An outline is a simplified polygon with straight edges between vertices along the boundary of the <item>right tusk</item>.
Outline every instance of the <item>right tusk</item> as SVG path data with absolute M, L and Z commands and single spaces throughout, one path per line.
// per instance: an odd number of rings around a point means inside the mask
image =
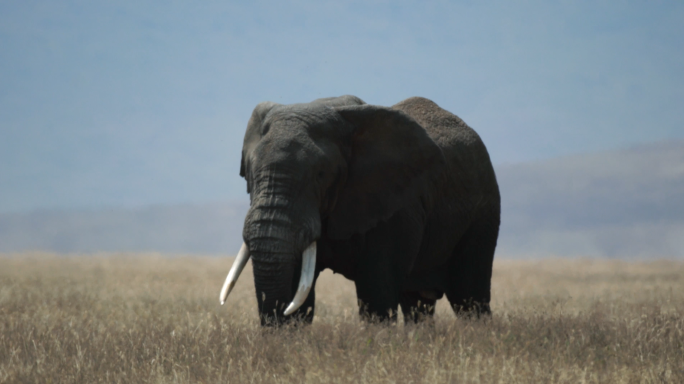
M 316 256 L 316 243 L 314 240 L 302 254 L 302 267 L 299 285 L 294 298 L 284 312 L 284 315 L 290 315 L 298 309 L 304 302 L 308 296 L 310 289 L 312 288 L 315 270 Z
M 227 297 L 235 285 L 250 256 L 249 251 L 245 243 L 243 243 L 235 260 L 228 274 L 220 293 L 220 302 L 222 306 L 225 302 Z

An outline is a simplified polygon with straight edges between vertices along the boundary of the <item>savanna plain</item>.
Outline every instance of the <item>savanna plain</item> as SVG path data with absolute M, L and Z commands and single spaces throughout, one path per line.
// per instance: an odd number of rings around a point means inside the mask
M 415 326 L 365 324 L 358 320 L 354 284 L 326 270 L 318 281 L 316 317 L 312 326 L 263 329 L 259 326 L 251 271 L 248 266 L 224 307 L 218 304 L 218 293 L 233 259 L 226 257 L 172 256 L 149 254 L 103 254 L 71 256 L 25 253 L 0 256 L 0 383 L 466 383 L 684 383 L 684 262 L 675 261 L 632 262 L 588 259 L 496 260 L 492 285 L 492 317 L 479 320 L 456 318 L 444 299 L 438 302 L 434 321 Z

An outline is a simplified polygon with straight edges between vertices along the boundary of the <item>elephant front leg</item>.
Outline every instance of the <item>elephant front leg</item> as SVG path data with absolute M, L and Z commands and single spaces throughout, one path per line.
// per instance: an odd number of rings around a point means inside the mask
M 423 226 L 419 216 L 413 215 L 411 210 L 404 210 L 396 213 L 392 218 L 366 233 L 363 251 L 357 255 L 355 281 L 362 319 L 396 322 L 399 304 L 402 299 L 401 293 L 402 281 L 405 277 L 419 250 L 422 238 Z
M 392 250 L 384 243 L 377 241 L 374 245 L 372 239 L 367 239 L 366 250 L 357 259 L 357 264 L 355 282 L 360 315 L 363 320 L 371 322 L 396 322 L 400 296 L 399 292 L 400 288 L 395 266 L 392 261 Z
M 359 314 L 362 320 L 373 323 L 380 322 L 396 322 L 399 302 L 398 295 L 395 290 L 385 285 L 375 284 L 371 281 L 366 280 L 356 281 L 356 287 L 359 309 Z

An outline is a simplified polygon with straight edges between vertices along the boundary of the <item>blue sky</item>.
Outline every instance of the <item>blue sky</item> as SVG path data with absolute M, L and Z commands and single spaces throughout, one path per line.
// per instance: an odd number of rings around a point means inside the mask
M 496 165 L 618 148 L 684 137 L 684 3 L 668 1 L 490 1 L 432 2 L 384 1 L 204 2 L 158 1 L 4 1 L 0 3 L 0 213 L 43 209 L 91 208 L 219 201 L 246 197 L 244 182 L 238 175 L 242 136 L 252 108 L 262 100 L 289 103 L 351 93 L 373 104 L 390 105 L 414 95 L 427 97 L 460 116 L 481 134 Z

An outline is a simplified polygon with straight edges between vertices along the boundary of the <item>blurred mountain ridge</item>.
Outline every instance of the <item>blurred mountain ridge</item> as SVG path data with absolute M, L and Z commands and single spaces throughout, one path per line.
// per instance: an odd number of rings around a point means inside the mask
M 495 166 L 502 197 L 502 223 L 496 257 L 524 257 L 571 256 L 626 258 L 684 258 L 684 139 L 636 146 L 628 149 L 576 155 L 525 163 Z M 244 200 L 202 204 L 159 205 L 139 208 L 113 208 L 94 210 L 41 210 L 25 213 L 0 213 L 0 252 L 18 252 L 28 250 L 43 250 L 61 253 L 81 253 L 103 251 L 153 251 L 171 253 L 236 254 L 242 241 L 242 226 L 248 207 L 248 199 L 246 195 Z
M 498 250 L 500 254 L 511 256 L 596 256 L 622 258 L 667 257 L 684 258 L 684 139 L 640 145 L 627 149 L 570 156 L 534 162 L 500 166 L 496 169 L 502 196 L 502 224 Z
M 39 210 L 28 213 L 18 213 L 0 214 L 0 252 L 15 252 L 27 250 L 43 250 L 61 253 L 135 251 L 152 251 L 170 253 L 232 254 L 237 252 L 241 244 L 242 224 L 248 208 L 248 202 L 231 202 L 200 204 L 160 205 L 138 208 L 113 208 L 97 210 Z

